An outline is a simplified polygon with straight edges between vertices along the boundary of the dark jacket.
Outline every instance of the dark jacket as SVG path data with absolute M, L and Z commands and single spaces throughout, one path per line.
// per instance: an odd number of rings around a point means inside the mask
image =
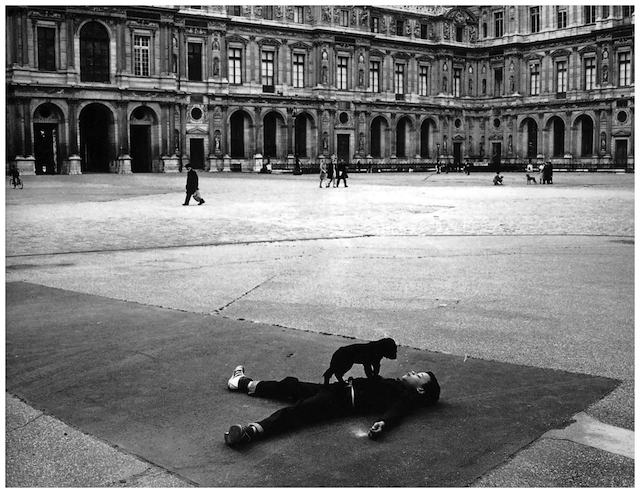
M 384 378 L 355 378 L 353 382 L 355 411 L 367 414 L 371 412 L 379 413 L 378 421 L 384 421 L 386 428 L 394 427 L 400 422 L 402 418 L 420 405 L 421 399 L 419 394 L 409 388 L 399 380 Z
M 187 177 L 186 190 L 190 193 L 194 193 L 198 188 L 198 176 L 196 172 L 192 169 L 188 172 Z

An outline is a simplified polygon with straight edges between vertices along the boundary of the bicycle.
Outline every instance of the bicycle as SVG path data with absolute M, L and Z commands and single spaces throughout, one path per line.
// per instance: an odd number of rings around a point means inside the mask
M 23 185 L 22 181 L 19 176 L 17 177 L 12 177 L 10 178 L 10 182 L 11 186 L 15 189 L 16 188 L 23 189 Z

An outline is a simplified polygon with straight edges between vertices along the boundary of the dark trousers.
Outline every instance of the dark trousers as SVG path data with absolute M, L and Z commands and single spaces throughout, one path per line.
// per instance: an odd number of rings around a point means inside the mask
M 339 186 L 340 181 L 343 181 L 344 185 L 347 186 L 347 183 L 345 173 L 343 172 L 338 175 L 338 178 L 336 183 L 336 187 Z
M 350 414 L 352 414 L 351 389 L 337 382 L 327 387 L 318 383 L 300 382 L 296 377 L 288 377 L 280 381 L 260 381 L 257 385 L 254 396 L 296 402 L 291 406 L 280 409 L 267 418 L 259 422 L 263 429 L 266 436 L 291 430 L 306 425 Z

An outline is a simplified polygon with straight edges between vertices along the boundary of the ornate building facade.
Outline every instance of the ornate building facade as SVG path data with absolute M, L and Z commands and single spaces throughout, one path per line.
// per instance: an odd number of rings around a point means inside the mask
M 305 166 L 325 158 L 393 166 L 404 162 L 416 167 L 434 166 L 436 162 L 492 162 L 504 165 L 551 160 L 557 168 L 634 169 L 634 12 L 632 6 L 491 6 L 484 7 L 211 5 L 207 6 L 6 7 L 6 57 L 7 163 L 17 163 L 23 173 L 174 172 L 186 164 L 209 171 L 255 171 L 268 159 L 271 166 L 291 169 L 296 158 Z

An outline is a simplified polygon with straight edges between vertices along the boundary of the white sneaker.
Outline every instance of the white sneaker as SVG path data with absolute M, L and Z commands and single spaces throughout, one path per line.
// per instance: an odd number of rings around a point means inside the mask
M 228 381 L 228 386 L 229 390 L 238 390 L 238 385 L 240 378 L 245 377 L 244 371 L 244 367 L 242 365 L 238 365 L 234 370 L 231 377 Z

